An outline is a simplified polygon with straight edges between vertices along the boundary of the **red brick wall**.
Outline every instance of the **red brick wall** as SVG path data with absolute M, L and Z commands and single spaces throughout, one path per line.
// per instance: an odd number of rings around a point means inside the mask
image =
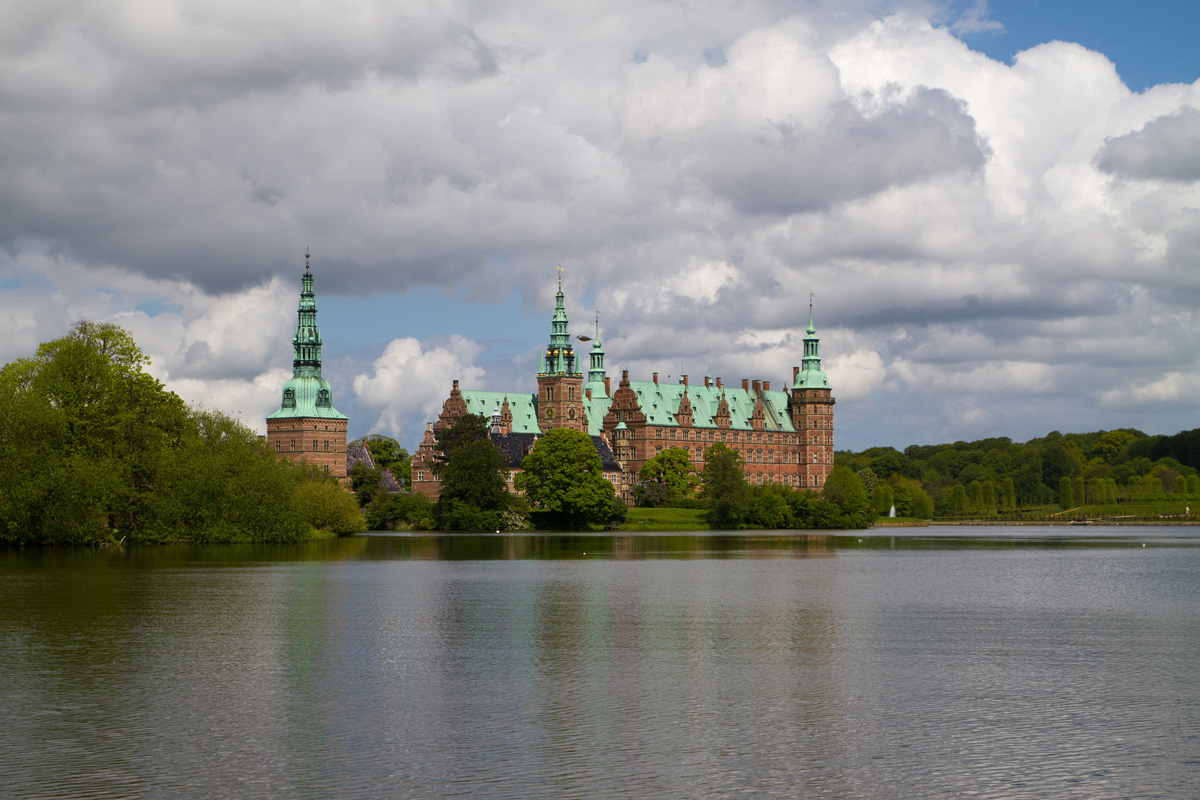
M 267 420 L 267 442 L 279 455 L 297 462 L 304 461 L 323 469 L 338 479 L 346 478 L 346 420 L 311 418 L 294 418 L 296 419 Z

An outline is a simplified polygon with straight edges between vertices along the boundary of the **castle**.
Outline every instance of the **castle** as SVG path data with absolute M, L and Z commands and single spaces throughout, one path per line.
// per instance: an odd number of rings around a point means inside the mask
M 316 320 L 317 311 L 308 251 L 306 260 L 298 308 L 298 321 L 293 340 L 293 376 L 283 387 L 280 407 L 266 418 L 268 445 L 282 456 L 314 465 L 340 480 L 345 480 L 347 473 L 347 417 L 333 407 L 331 386 L 322 376 L 322 340 Z
M 429 424 L 412 462 L 413 490 L 437 499 L 440 484 L 430 465 L 437 454 L 436 431 L 448 427 L 459 415 L 476 414 L 491 419 L 490 437 L 508 458 L 510 489 L 524 457 L 544 432 L 560 426 L 589 433 L 601 459 L 604 473 L 623 500 L 630 501 L 640 468 L 666 448 L 684 448 L 697 472 L 704 470 L 704 448 L 720 441 L 741 454 L 746 480 L 754 485 L 771 484 L 820 490 L 833 466 L 833 398 L 827 377 L 821 367 L 811 305 L 800 367 L 794 367 L 790 388 L 773 390 L 769 381 L 742 379 L 740 388 L 723 385 L 721 378 L 705 377 L 702 384 L 692 385 L 684 374 L 674 383 L 660 382 L 656 372 L 650 381 L 631 381 L 625 370 L 614 392 L 604 366 L 605 355 L 597 329 L 595 338 L 580 335 L 580 340 L 593 342 L 586 376 L 569 334 L 560 274 L 549 344 L 541 357 L 536 393 L 463 390 L 455 380 L 437 421 Z

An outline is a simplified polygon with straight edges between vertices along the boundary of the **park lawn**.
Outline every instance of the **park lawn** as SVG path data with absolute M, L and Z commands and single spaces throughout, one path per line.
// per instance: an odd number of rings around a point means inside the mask
M 620 530 L 634 531 L 708 530 L 709 526 L 704 517 L 705 509 L 667 508 L 648 508 L 630 507 L 625 521 Z

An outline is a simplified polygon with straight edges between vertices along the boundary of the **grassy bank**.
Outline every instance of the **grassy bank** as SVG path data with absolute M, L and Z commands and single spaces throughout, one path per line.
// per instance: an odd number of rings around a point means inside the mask
M 627 531 L 670 531 L 705 530 L 709 527 L 704 518 L 705 509 L 664 508 L 642 508 L 634 507 L 629 509 L 626 520 L 620 529 Z

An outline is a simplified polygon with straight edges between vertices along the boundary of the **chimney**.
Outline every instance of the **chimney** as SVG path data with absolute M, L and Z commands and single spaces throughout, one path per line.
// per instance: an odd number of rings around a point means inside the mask
M 742 379 L 742 388 L 744 391 L 748 391 L 750 387 L 749 379 Z
M 763 384 L 763 391 L 770 391 L 770 382 L 768 381 L 764 381 Z
M 799 366 L 794 366 L 793 369 L 793 381 L 794 383 L 797 378 L 800 370 Z
M 652 379 L 654 384 L 657 385 L 658 383 L 658 373 L 654 371 Z
M 704 387 L 706 388 L 710 388 L 711 384 L 711 378 L 710 376 L 706 376 L 704 380 Z
M 609 376 L 605 376 L 604 383 L 606 396 L 611 397 L 610 380 Z
M 716 387 L 718 388 L 722 388 L 722 380 L 719 376 L 716 379 Z
M 592 398 L 592 390 L 591 388 L 587 388 L 585 392 L 586 396 L 586 399 L 590 401 Z
M 689 385 L 688 378 L 689 377 L 685 374 L 681 376 L 683 385 L 686 387 Z
M 761 384 L 760 380 L 756 379 L 752 381 L 753 392 L 757 394 L 761 391 Z

